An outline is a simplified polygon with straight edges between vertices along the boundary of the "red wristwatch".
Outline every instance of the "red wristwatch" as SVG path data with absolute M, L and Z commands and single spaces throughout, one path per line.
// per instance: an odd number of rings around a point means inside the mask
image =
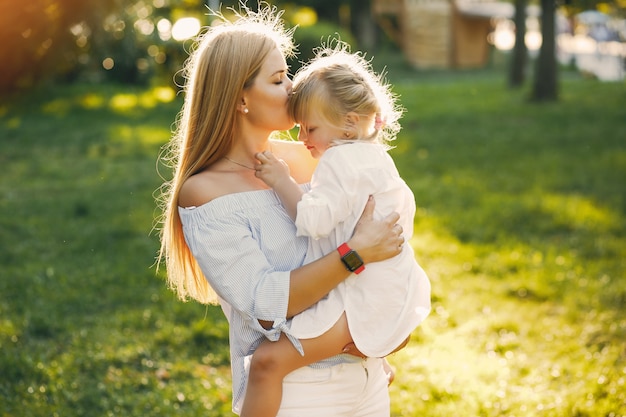
M 337 249 L 341 257 L 341 260 L 347 269 L 351 272 L 358 274 L 362 272 L 365 268 L 364 262 L 357 252 L 351 249 L 347 244 L 348 243 L 344 243 L 337 248 Z

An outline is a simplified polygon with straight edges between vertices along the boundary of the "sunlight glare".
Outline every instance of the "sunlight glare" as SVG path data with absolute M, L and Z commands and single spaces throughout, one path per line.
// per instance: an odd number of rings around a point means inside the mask
M 501 20 L 497 22 L 495 29 L 493 33 L 489 35 L 489 41 L 499 50 L 510 50 L 514 47 L 515 41 L 515 36 L 513 28 L 514 27 L 513 23 L 509 20 Z
M 104 98 L 102 95 L 94 94 L 88 94 L 80 98 L 80 102 L 83 108 L 90 109 L 94 109 L 102 107 L 104 103 Z
M 115 63 L 113 59 L 114 58 L 107 57 L 102 61 L 102 65 L 105 70 L 110 70 L 114 67 Z
M 134 26 L 135 30 L 143 35 L 148 36 L 152 34 L 154 30 L 154 23 L 151 21 L 147 19 L 140 19 L 136 21 L 135 20 Z
M 301 27 L 307 27 L 312 26 L 317 23 L 318 17 L 317 19 L 317 14 L 313 8 L 307 7 L 300 7 L 294 14 L 293 19 L 294 23 Z
M 492 44 L 499 50 L 507 51 L 512 50 L 515 44 L 515 24 L 509 19 L 498 20 L 496 24 L 495 30 L 489 34 L 488 40 Z M 535 51 L 540 48 L 542 39 L 540 31 L 534 28 L 532 24 L 526 34 L 525 41 L 528 50 Z
M 574 228 L 581 229 L 610 230 L 619 224 L 619 216 L 606 207 L 602 207 L 592 200 L 577 194 L 546 194 L 542 196 L 542 209 L 547 213 L 551 213 L 554 218 L 561 222 L 564 222 Z
M 171 39 L 171 34 L 172 26 L 171 22 L 167 19 L 163 18 L 158 21 L 157 25 L 158 33 L 159 31 L 159 36 L 162 41 L 167 41 Z
M 534 51 L 539 50 L 540 47 L 542 43 L 542 36 L 540 32 L 536 30 L 532 30 L 527 32 L 525 38 L 525 42 L 529 50 Z
M 163 103 L 167 103 L 172 101 L 175 99 L 176 93 L 174 89 L 170 87 L 156 87 L 153 92 L 156 99 L 161 102 Z
M 192 17 L 185 17 L 187 18 L 182 18 L 176 21 L 172 28 L 171 33 L 173 38 L 178 41 L 185 40 L 193 37 L 197 35 L 201 29 L 201 25 L 200 21 L 196 18 Z
M 118 111 L 122 111 L 129 110 L 137 106 L 138 102 L 138 97 L 133 94 L 117 94 L 112 97 L 109 104 L 111 108 Z

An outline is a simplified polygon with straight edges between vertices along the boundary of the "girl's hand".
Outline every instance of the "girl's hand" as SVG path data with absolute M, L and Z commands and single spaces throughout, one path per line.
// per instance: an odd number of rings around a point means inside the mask
M 294 179 L 290 175 L 290 171 L 286 162 L 277 158 L 269 151 L 265 151 L 256 154 L 255 156 L 259 162 L 255 167 L 255 175 L 263 181 L 274 190 L 279 197 L 288 215 L 295 221 L 297 213 L 297 205 L 302 197 L 303 191 Z
M 255 156 L 260 163 L 255 165 L 255 175 L 263 181 L 270 187 L 275 188 L 282 182 L 287 181 L 291 181 L 289 168 L 286 162 L 281 159 L 276 158 L 270 151 L 265 151 L 263 152 L 258 152 Z

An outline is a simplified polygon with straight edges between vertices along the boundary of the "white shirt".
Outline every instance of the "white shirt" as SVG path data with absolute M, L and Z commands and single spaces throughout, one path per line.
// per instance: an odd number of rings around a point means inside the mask
M 412 238 L 415 204 L 413 193 L 399 175 L 392 159 L 382 145 L 365 142 L 351 142 L 329 148 L 322 156 L 312 178 L 310 191 L 304 194 L 298 205 L 296 223 L 298 236 L 310 236 L 305 264 L 337 249 L 340 244 L 349 240 L 370 194 L 376 201 L 375 218 L 381 218 L 395 210 L 399 214 L 405 242 Z M 406 242 L 400 255 L 385 261 L 366 265 L 365 270 L 357 276 L 353 274 L 319 303 L 293 318 L 291 325 L 291 334 L 299 338 L 313 338 L 327 331 L 345 311 L 352 337 L 360 351 L 371 357 L 383 357 L 400 345 L 430 312 L 430 283 L 425 273 L 415 260 L 411 246 Z

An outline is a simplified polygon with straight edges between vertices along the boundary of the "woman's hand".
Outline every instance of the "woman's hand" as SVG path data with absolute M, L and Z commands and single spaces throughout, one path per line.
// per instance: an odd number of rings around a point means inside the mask
M 356 346 L 354 342 L 351 342 L 343 347 L 342 353 L 344 353 L 359 357 L 365 359 L 367 356 L 362 353 Z M 391 352 L 389 354 L 395 353 L 407 346 L 410 340 L 410 334 L 402 343 Z
M 385 372 L 387 379 L 388 386 L 392 384 L 395 378 L 395 371 L 394 369 L 389 363 L 386 359 L 383 359 L 383 368 Z
M 399 254 L 401 251 L 404 240 L 402 236 L 403 229 L 397 222 L 399 219 L 399 214 L 395 212 L 390 214 L 382 220 L 374 220 L 373 216 L 375 205 L 374 199 L 371 195 L 357 224 L 353 235 L 348 244 L 352 249 L 358 252 L 365 264 L 373 262 L 383 261 Z
M 383 367 L 387 380 L 388 385 L 392 384 L 395 378 L 395 370 L 389 363 L 386 358 L 383 358 Z M 355 347 L 357 346 L 352 342 L 345 346 L 342 353 L 350 354 L 364 359 L 367 357 Z M 402 345 L 393 351 L 396 352 L 404 347 L 409 342 L 410 337 L 405 340 Z
M 360 351 L 359 351 L 354 342 L 350 342 L 343 348 L 342 353 L 348 354 L 359 357 L 363 359 L 368 358 Z

